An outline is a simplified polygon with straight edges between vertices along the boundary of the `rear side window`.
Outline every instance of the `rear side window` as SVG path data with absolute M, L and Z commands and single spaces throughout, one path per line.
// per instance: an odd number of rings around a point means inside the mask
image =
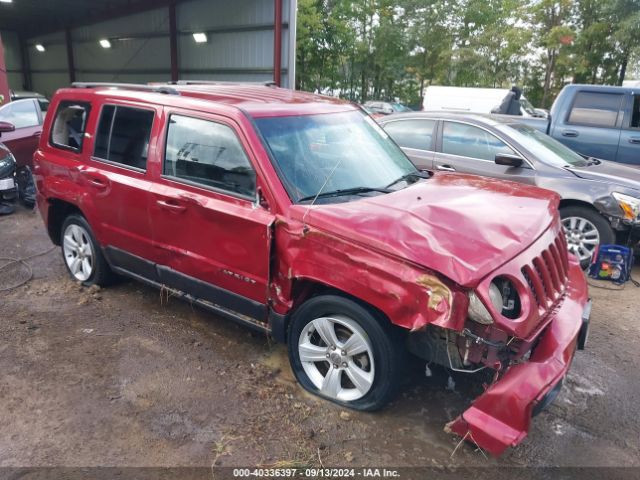
M 83 102 L 61 101 L 57 109 L 56 115 L 51 132 L 50 141 L 53 146 L 76 151 L 81 151 L 87 121 L 90 109 L 90 104 Z
M 105 105 L 102 110 L 96 134 L 96 141 L 94 151 L 94 157 L 141 170 L 146 170 L 149 142 L 155 112 L 148 110 L 121 106 Z
M 635 129 L 640 128 L 640 95 L 634 95 L 633 100 L 633 106 L 631 123 L 630 127 Z
M 398 145 L 402 147 L 423 150 L 432 150 L 432 139 L 435 122 L 434 120 L 403 120 L 401 121 L 393 121 L 384 125 L 385 130 Z
M 186 181 L 251 197 L 255 195 L 255 173 L 234 131 L 228 126 L 210 121 L 177 115 L 171 115 L 169 123 L 163 171 L 164 175 L 178 178 Z
M 38 126 L 40 122 L 39 117 L 34 102 L 31 100 L 24 100 L 11 102 L 0 112 L 0 120 L 12 123 L 16 129 Z
M 568 123 L 602 127 L 615 127 L 623 95 L 618 94 L 587 92 L 578 92 L 575 99 L 568 119 Z

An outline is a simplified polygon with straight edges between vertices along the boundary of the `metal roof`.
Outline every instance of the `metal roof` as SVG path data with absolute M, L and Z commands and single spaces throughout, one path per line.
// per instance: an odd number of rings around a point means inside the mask
M 165 6 L 170 2 L 166 0 L 18 0 L 14 0 L 10 3 L 0 2 L 0 30 L 11 30 L 20 32 L 27 36 L 60 30 L 66 27 L 72 27 L 96 22 L 128 14 Z

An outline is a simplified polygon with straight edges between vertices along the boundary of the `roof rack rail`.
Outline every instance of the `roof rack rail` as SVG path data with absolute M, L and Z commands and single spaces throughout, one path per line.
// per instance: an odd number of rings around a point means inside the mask
M 203 80 L 179 80 L 175 81 L 167 82 L 167 84 L 174 85 L 235 85 L 240 84 L 251 85 L 276 86 L 276 82 L 272 81 L 257 82 L 227 81 Z
M 160 85 L 152 85 L 128 83 L 95 82 L 74 82 L 70 85 L 74 88 L 97 88 L 101 87 L 119 89 L 124 89 L 145 91 L 173 95 L 180 95 L 179 91 L 171 87 Z

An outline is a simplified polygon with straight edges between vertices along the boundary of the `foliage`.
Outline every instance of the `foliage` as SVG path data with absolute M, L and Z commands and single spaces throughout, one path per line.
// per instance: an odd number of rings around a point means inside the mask
M 430 84 L 488 87 L 509 87 L 514 84 L 521 86 L 534 105 L 548 107 L 561 88 L 568 82 L 621 84 L 626 76 L 640 74 L 640 0 L 316 0 L 298 0 L 297 88 L 331 94 L 362 102 L 371 99 L 399 100 L 409 104 L 419 104 L 425 88 Z

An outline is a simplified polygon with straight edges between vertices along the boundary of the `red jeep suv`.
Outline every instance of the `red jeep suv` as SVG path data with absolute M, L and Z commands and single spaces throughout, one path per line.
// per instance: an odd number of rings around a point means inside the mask
M 380 408 L 392 397 L 402 373 L 405 352 L 469 375 L 487 369 L 493 380 L 480 397 L 446 428 L 496 454 L 524 440 L 533 415 L 555 398 L 577 348 L 585 344 L 590 308 L 585 280 L 576 258 L 568 254 L 557 210 L 559 198 L 552 192 L 518 184 L 456 174 L 439 175 L 417 170 L 387 134 L 356 105 L 267 85 L 179 82 L 163 85 L 78 84 L 55 93 L 34 162 L 38 205 L 52 241 L 60 246 L 70 276 L 86 285 L 107 283 L 115 272 L 170 291 L 222 316 L 248 325 L 287 343 L 292 369 L 303 388 L 343 406 L 364 410 Z

